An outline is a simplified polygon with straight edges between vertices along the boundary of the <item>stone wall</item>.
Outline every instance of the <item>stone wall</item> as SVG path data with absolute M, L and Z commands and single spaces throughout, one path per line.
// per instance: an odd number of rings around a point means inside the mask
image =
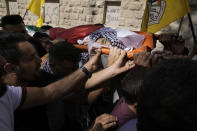
M 7 14 L 6 0 L 0 0 L 0 17 L 1 17 Z
M 69 0 L 60 0 L 60 10 L 59 21 L 59 25 L 63 26 L 64 27 L 72 27 L 78 25 L 86 24 L 99 23 L 103 23 L 104 2 L 105 1 L 97 0 L 77 0 L 73 1 Z
M 145 5 L 145 0 L 122 0 L 121 7 L 120 15 L 119 26 L 130 29 L 130 30 L 134 30 L 138 31 L 140 30 L 142 18 L 144 13 Z
M 106 17 L 105 19 L 106 14 L 105 14 L 107 6 L 112 4 L 113 6 L 113 3 L 120 3 L 120 7 L 117 6 L 117 8 L 120 8 L 118 21 L 118 25 L 120 27 L 124 27 L 133 30 L 138 30 L 140 29 L 143 12 L 145 5 L 145 4 L 144 0 L 115 0 L 111 1 L 99 0 L 77 0 L 73 1 L 69 0 L 60 0 L 60 18 L 59 25 L 66 27 L 70 27 L 83 24 L 88 24 L 95 23 L 93 24 L 100 23 L 105 24 Z M 116 26 L 108 24 L 108 26 L 111 26 L 115 28 L 118 26 L 116 25 Z
M 121 27 L 122 27 L 133 30 L 140 30 L 141 22 L 145 5 L 145 0 L 50 0 L 46 1 L 45 8 L 45 24 L 47 24 L 55 26 L 59 26 L 63 27 L 68 28 L 79 25 L 86 24 L 94 24 L 98 23 L 105 24 L 114 28 Z M 7 14 L 19 14 L 23 17 L 25 13 L 26 9 L 27 6 L 30 0 L 15 0 L 7 1 L 7 7 L 9 7 L 9 11 L 6 11 L 6 0 L 0 0 L 0 16 L 3 16 Z M 25 16 L 24 20 L 25 24 L 30 25 L 35 25 L 35 21 L 37 20 L 37 16 L 28 11 Z M 110 13 L 107 15 L 108 19 L 111 14 L 111 20 L 113 21 L 107 21 L 106 16 L 106 11 Z M 118 15 L 114 16 L 113 12 L 109 12 L 111 8 L 111 11 L 117 10 Z

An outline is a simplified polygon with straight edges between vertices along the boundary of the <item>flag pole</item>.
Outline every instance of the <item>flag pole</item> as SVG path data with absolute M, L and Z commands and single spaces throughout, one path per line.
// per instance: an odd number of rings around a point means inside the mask
M 28 9 L 27 8 L 23 17 L 23 21 L 27 13 Z
M 179 37 L 180 33 L 180 29 L 181 30 L 184 17 L 182 17 L 180 22 L 177 34 Z
M 188 16 L 191 29 L 194 43 L 194 47 L 191 54 L 190 53 L 190 57 L 193 57 L 197 52 L 197 41 L 195 33 L 193 24 L 192 20 L 191 15 L 192 14 L 188 13 Z

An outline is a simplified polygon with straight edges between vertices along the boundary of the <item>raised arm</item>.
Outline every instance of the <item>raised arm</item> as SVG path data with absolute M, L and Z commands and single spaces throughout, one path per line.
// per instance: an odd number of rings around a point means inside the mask
M 27 90 L 26 100 L 22 106 L 22 108 L 26 108 L 36 106 L 54 101 L 63 97 L 69 93 L 75 90 L 78 84 L 87 80 L 86 74 L 80 69 L 79 69 L 70 75 L 64 78 L 46 86 L 42 88 L 34 87 L 28 87 Z M 99 51 L 96 55 L 91 58 L 84 66 L 89 72 L 93 72 L 96 70 L 97 66 L 97 62 L 100 56 L 101 52 Z
M 117 48 L 118 47 L 114 47 L 110 49 L 110 52 L 108 60 L 108 67 L 102 70 L 95 73 L 94 72 L 92 76 L 86 83 L 85 88 L 87 89 L 92 88 L 96 86 L 97 86 L 105 81 L 110 79 L 122 73 L 127 71 L 135 66 L 134 62 L 130 60 L 126 60 L 126 52 Z
M 91 104 L 96 101 L 102 92 L 103 92 L 104 88 L 108 86 L 108 85 L 106 82 L 110 79 L 122 73 L 127 71 L 135 66 L 134 62 L 129 60 L 125 60 L 126 54 L 126 52 L 121 50 L 117 48 L 111 48 L 110 53 L 108 59 L 108 67 L 104 69 L 93 74 L 93 75 L 86 83 L 86 84 L 85 88 L 88 89 L 92 88 L 91 89 L 88 94 L 87 97 L 88 103 Z
M 129 60 L 125 60 L 126 56 L 126 53 L 117 48 L 112 48 L 111 47 L 110 52 L 108 59 L 108 67 L 95 73 L 93 73 L 92 77 L 87 81 L 85 86 L 86 90 L 86 91 L 80 94 L 77 92 L 71 96 L 64 98 L 66 99 L 73 102 L 81 102 L 91 104 L 95 102 L 103 91 L 108 85 L 107 81 L 119 74 L 123 73 L 123 72 L 127 71 L 135 66 L 134 62 Z

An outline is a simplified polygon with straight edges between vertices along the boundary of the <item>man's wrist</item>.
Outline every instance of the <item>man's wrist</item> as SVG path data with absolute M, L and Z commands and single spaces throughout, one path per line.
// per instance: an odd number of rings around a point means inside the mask
M 85 73 L 88 78 L 90 78 L 92 76 L 92 72 L 91 72 L 84 66 L 83 65 L 80 69 Z
M 93 73 L 95 71 L 93 65 L 89 64 L 91 63 L 87 63 L 83 66 L 90 72 Z

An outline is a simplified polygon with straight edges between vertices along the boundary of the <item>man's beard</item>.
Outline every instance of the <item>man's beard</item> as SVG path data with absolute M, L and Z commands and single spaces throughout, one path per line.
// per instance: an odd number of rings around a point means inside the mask
M 29 72 L 23 68 L 19 68 L 21 69 L 17 72 L 17 76 L 20 84 L 22 82 L 23 84 L 23 82 L 27 83 L 25 82 L 30 82 L 34 81 L 38 78 L 39 78 L 41 70 L 40 69 L 40 65 L 38 64 L 33 74 L 29 74 Z

